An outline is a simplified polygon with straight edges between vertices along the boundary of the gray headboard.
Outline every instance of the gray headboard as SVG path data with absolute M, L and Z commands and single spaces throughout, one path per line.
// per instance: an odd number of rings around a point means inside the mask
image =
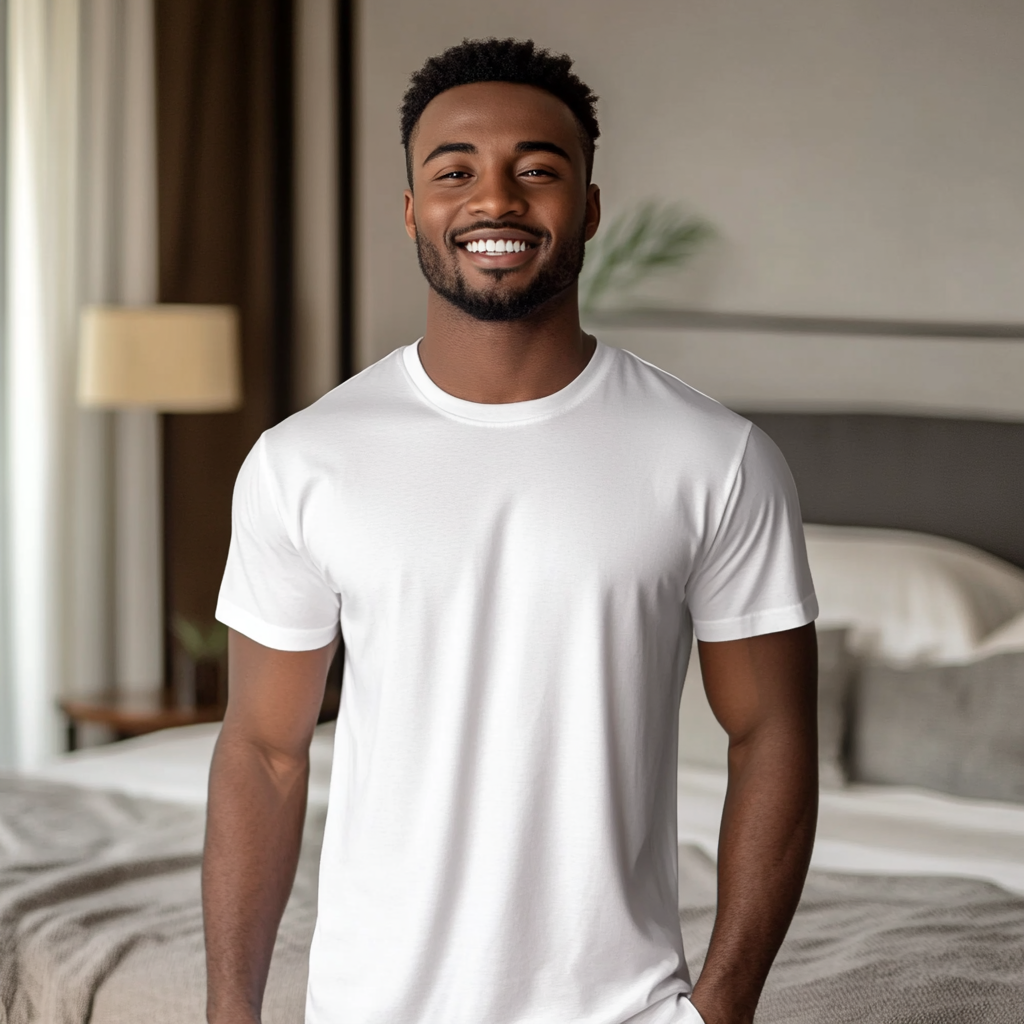
M 915 530 L 949 537 L 974 545 L 1024 568 L 1024 423 L 1015 423 L 889 415 L 777 413 L 743 413 L 776 441 L 789 463 L 798 487 L 804 521 L 827 524 L 872 526 Z

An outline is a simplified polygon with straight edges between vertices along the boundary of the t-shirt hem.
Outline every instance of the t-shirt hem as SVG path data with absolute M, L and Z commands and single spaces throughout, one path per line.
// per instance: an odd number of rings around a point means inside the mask
M 817 617 L 819 610 L 816 597 L 812 592 L 796 604 L 780 608 L 765 610 L 726 620 L 693 620 L 694 635 L 699 640 L 710 642 L 719 642 L 745 638 L 799 627 L 807 624 Z
M 685 995 L 679 1002 L 679 1009 L 682 1016 L 679 1018 L 680 1024 L 705 1024 L 704 1019 L 692 1002 L 689 995 Z
M 264 621 L 221 597 L 216 608 L 215 617 L 218 621 L 266 647 L 284 651 L 301 651 L 316 650 L 329 644 L 337 635 L 339 628 L 337 624 L 313 629 L 303 629 L 275 626 Z

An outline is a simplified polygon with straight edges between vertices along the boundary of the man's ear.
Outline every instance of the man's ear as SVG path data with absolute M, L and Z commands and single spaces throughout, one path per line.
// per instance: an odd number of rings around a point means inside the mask
M 585 224 L 585 240 L 590 241 L 596 233 L 601 219 L 601 212 L 600 189 L 596 184 L 589 184 L 587 190 Z
M 406 232 L 410 238 L 415 241 L 417 234 L 414 210 L 414 199 L 412 191 L 409 189 L 404 190 L 404 215 Z

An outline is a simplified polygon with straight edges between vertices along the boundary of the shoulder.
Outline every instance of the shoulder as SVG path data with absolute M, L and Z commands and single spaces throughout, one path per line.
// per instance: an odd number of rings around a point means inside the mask
M 616 400 L 626 408 L 630 418 L 649 427 L 650 435 L 672 444 L 683 445 L 690 456 L 720 468 L 738 465 L 755 427 L 749 420 L 670 373 L 623 349 L 612 349 L 612 361 L 609 384 Z
M 628 350 L 615 348 L 613 352 L 612 376 L 637 399 L 648 402 L 671 415 L 682 416 L 697 424 L 738 436 L 746 434 L 751 425 L 750 421 L 668 372 L 641 358 Z
M 408 402 L 409 391 L 402 362 L 403 349 L 399 348 L 334 388 L 316 401 L 265 431 L 261 439 L 266 462 L 272 466 L 310 459 L 317 461 L 332 454 L 337 454 L 366 432 L 384 416 Z

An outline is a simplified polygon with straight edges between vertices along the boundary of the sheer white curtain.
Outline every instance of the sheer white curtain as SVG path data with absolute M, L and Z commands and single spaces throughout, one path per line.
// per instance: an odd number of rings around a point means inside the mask
M 0 738 L 0 762 L 25 768 L 43 762 L 61 748 L 62 732 L 56 701 L 59 695 L 88 695 L 117 687 L 138 692 L 158 688 L 162 670 L 160 535 L 156 417 L 151 413 L 104 413 L 80 410 L 75 403 L 78 313 L 83 303 L 146 303 L 156 298 L 155 127 L 152 0 L 8 0 L 8 38 L 5 373 L 3 403 L 6 464 L 4 686 L 8 729 Z

